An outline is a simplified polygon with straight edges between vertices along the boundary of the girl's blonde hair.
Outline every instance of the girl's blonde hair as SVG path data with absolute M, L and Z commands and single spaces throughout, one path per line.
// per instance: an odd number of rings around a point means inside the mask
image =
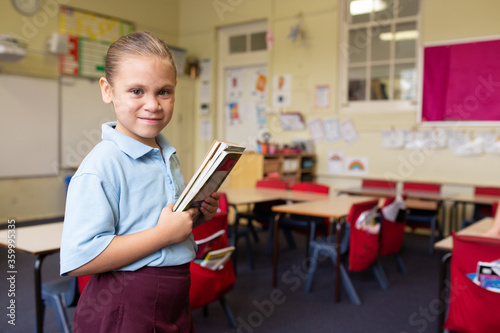
M 105 77 L 109 84 L 112 84 L 113 79 L 116 75 L 117 69 L 121 59 L 127 56 L 158 56 L 167 60 L 172 66 L 174 70 L 175 77 L 177 77 L 177 72 L 172 53 L 161 39 L 158 38 L 145 31 L 135 32 L 121 37 L 110 46 L 107 52 L 105 67 Z

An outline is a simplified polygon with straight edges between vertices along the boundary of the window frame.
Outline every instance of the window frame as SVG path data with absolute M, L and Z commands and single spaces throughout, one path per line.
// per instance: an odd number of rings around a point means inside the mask
M 418 111 L 420 89 L 422 61 L 421 60 L 421 43 L 422 31 L 421 27 L 423 0 L 419 0 L 419 10 L 417 16 L 408 16 L 401 18 L 393 18 L 385 20 L 370 20 L 369 22 L 357 23 L 352 23 L 348 22 L 348 17 L 350 0 L 342 0 L 340 3 L 340 37 L 338 62 L 339 82 L 339 96 L 338 100 L 340 113 L 391 112 L 414 112 Z M 395 47 L 391 46 L 389 63 L 390 67 L 389 75 L 390 77 L 390 85 L 388 89 L 390 100 L 373 100 L 367 99 L 359 101 L 349 101 L 348 97 L 349 87 L 349 80 L 348 76 L 349 68 L 349 32 L 354 29 L 361 28 L 371 28 L 375 26 L 383 26 L 390 25 L 393 34 L 395 31 L 395 27 L 401 23 L 415 23 L 418 36 L 416 40 L 415 53 L 415 58 L 395 59 Z M 394 67 L 399 63 L 408 63 L 408 59 L 414 59 L 416 76 L 415 82 L 416 92 L 414 99 L 409 100 L 396 100 L 392 99 L 394 79 Z M 377 61 L 370 60 L 371 48 L 369 48 L 364 66 L 368 72 L 372 65 L 376 65 Z M 369 86 L 371 82 L 371 78 L 367 73 L 365 85 Z M 371 43 L 370 34 L 367 34 L 366 42 L 369 47 Z M 366 97 L 369 97 L 371 90 L 368 86 L 365 91 Z M 399 0 L 393 0 L 397 9 L 399 6 Z M 391 41 L 391 45 L 395 45 L 395 41 Z

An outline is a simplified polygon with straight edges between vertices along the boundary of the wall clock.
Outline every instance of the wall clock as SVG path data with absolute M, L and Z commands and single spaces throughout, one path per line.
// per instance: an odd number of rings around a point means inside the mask
M 36 13 L 39 9 L 41 5 L 41 0 L 12 0 L 12 2 L 17 11 L 24 15 L 32 15 Z

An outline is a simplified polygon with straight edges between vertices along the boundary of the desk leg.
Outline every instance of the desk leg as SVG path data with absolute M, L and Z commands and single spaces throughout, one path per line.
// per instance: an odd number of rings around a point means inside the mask
M 342 232 L 340 218 L 335 221 L 336 225 L 336 258 L 336 264 L 335 271 L 336 269 L 335 290 L 335 302 L 340 302 L 340 276 L 341 246 L 341 238 L 342 240 L 341 234 Z
M 279 246 L 278 242 L 279 238 L 278 236 L 279 228 L 278 223 L 281 216 L 279 213 L 275 215 L 273 227 L 273 268 L 272 285 L 273 287 L 277 287 L 277 268 L 278 254 Z
M 43 333 L 43 313 L 42 309 L 43 305 L 42 303 L 41 288 L 41 266 L 44 259 L 46 255 L 45 254 L 41 254 L 37 256 L 34 266 L 34 272 L 35 294 L 36 318 L 36 333 Z
M 443 256 L 440 267 L 440 271 L 439 292 L 438 299 L 442 300 L 443 295 L 447 286 L 446 285 L 446 280 L 448 276 L 448 269 L 450 261 L 452 255 L 451 251 Z M 442 309 L 444 310 L 439 313 L 438 322 L 438 332 L 443 332 L 442 326 L 444 325 L 446 313 L 446 309 Z M 446 303 L 449 304 L 449 302 Z

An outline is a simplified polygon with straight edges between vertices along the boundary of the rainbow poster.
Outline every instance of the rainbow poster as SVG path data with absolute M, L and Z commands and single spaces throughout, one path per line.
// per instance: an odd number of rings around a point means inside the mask
M 363 176 L 368 174 L 368 157 L 354 157 L 350 156 L 352 157 L 345 157 L 345 173 L 348 175 L 363 175 Z
M 343 151 L 337 150 L 331 150 L 329 151 L 328 152 L 328 159 L 327 163 L 328 163 L 327 167 L 328 171 L 329 174 L 338 175 L 339 175 L 343 174 L 344 170 L 344 155 Z

